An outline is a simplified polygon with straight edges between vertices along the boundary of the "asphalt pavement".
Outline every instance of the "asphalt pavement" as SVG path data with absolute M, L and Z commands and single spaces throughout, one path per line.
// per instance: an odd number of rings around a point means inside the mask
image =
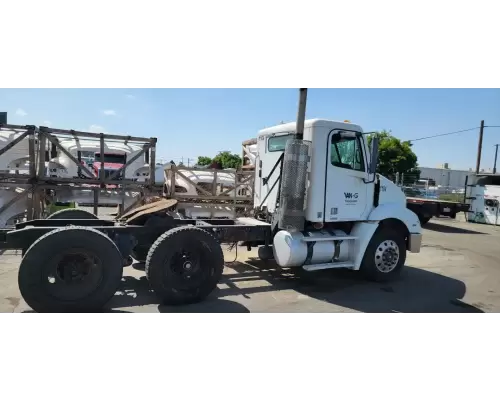
M 141 263 L 125 268 L 121 288 L 107 306 L 105 311 L 118 312 L 445 312 L 500 312 L 500 227 L 472 224 L 453 220 L 442 219 L 431 221 L 424 229 L 423 246 L 419 254 L 408 254 L 405 271 L 400 280 L 387 284 L 365 282 L 356 271 L 338 270 L 328 270 L 311 273 L 286 270 L 280 271 L 273 262 L 264 263 L 256 259 L 256 251 L 247 252 L 245 248 L 239 248 L 237 256 L 234 251 L 225 251 L 226 265 L 225 274 L 217 290 L 205 301 L 196 305 L 177 307 L 162 306 L 150 289 Z M 17 286 L 17 272 L 20 260 L 20 252 L 6 250 L 0 257 L 0 312 L 30 312 L 30 309 L 22 299 Z

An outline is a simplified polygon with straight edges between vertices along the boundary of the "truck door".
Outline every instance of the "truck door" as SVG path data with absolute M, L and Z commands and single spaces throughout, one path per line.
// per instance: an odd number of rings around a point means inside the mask
M 471 189 L 470 196 L 472 200 L 471 205 L 469 211 L 468 221 L 472 222 L 481 223 L 486 223 L 484 214 L 485 210 L 485 201 L 484 194 L 485 188 L 484 186 L 474 185 Z
M 359 135 L 354 132 L 332 130 L 328 137 L 327 150 L 325 197 L 325 221 L 335 221 L 358 220 L 363 219 L 368 204 L 367 193 L 368 184 L 364 181 L 367 177 L 367 157 L 364 153 L 362 143 Z
M 294 138 L 294 135 L 288 132 L 274 134 L 269 136 L 261 136 L 258 140 L 258 156 L 256 162 L 256 167 L 257 173 L 255 186 L 257 187 L 255 199 L 257 207 L 265 200 L 263 206 L 267 206 L 269 212 L 274 212 L 276 207 L 277 194 L 280 185 L 280 181 L 275 185 L 276 181 L 280 174 L 280 169 L 279 165 L 273 170 L 276 164 L 284 152 L 288 140 Z M 269 178 L 265 183 L 264 178 Z

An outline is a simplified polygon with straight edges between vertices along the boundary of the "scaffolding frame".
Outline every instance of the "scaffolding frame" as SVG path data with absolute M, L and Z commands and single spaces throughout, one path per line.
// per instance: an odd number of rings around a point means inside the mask
M 170 164 L 165 167 L 164 172 L 165 184 L 163 190 L 163 197 L 177 200 L 177 204 L 186 207 L 200 205 L 208 208 L 212 207 L 223 206 L 229 208 L 236 214 L 244 214 L 253 208 L 254 182 L 254 172 L 242 170 L 225 170 L 201 168 L 178 166 L 174 164 Z M 210 182 L 204 182 L 203 186 L 191 179 L 186 172 L 211 172 L 212 177 Z M 178 177 L 189 183 L 196 190 L 197 194 L 179 193 L 176 192 L 176 183 Z M 230 186 L 218 180 L 218 174 L 227 174 L 234 175 L 234 180 Z M 243 191 L 242 195 L 237 192 Z
M 255 137 L 254 139 L 250 139 L 243 142 L 242 143 L 242 170 L 249 171 L 251 171 L 255 169 L 254 161 L 253 159 L 254 157 L 249 149 L 249 146 L 255 145 L 257 144 L 257 140 Z
M 161 190 L 155 185 L 156 151 L 157 137 L 140 137 L 103 133 L 89 132 L 52 128 L 42 126 L 28 125 L 0 124 L 0 131 L 8 130 L 23 131 L 17 138 L 0 149 L 0 156 L 11 150 L 24 139 L 28 137 L 29 142 L 28 161 L 29 169 L 27 174 L 0 172 L 0 186 L 9 187 L 23 187 L 27 189 L 10 200 L 0 208 L 0 214 L 27 195 L 26 211 L 28 220 L 42 218 L 44 213 L 45 204 L 51 200 L 46 195 L 48 190 L 53 190 L 57 193 L 58 189 L 76 190 L 91 189 L 94 193 L 93 203 L 94 213 L 98 213 L 100 191 L 114 185 L 121 194 L 121 202 L 118 214 L 122 214 L 148 197 Z M 105 153 L 105 141 L 115 141 L 123 143 L 135 143 L 142 146 L 142 150 L 132 157 L 120 168 L 107 177 L 104 172 L 104 162 L 102 162 L 99 173 L 97 177 L 82 163 L 80 155 L 76 157 L 60 144 L 62 138 L 73 139 L 77 142 L 82 138 L 99 142 L 100 155 Z M 77 167 L 79 171 L 83 171 L 89 178 L 61 177 L 51 177 L 46 172 L 45 163 L 50 161 L 49 143 L 68 157 Z M 144 182 L 138 182 L 132 179 L 117 179 L 122 172 L 124 178 L 127 169 L 135 160 L 147 153 L 149 162 L 149 178 Z M 125 210 L 124 204 L 126 190 L 132 190 L 140 192 L 139 199 Z

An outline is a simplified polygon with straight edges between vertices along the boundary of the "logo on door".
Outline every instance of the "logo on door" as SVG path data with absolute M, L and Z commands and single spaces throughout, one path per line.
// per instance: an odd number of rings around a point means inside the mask
M 345 199 L 345 203 L 348 205 L 357 203 L 358 195 L 359 197 L 358 193 L 344 192 Z

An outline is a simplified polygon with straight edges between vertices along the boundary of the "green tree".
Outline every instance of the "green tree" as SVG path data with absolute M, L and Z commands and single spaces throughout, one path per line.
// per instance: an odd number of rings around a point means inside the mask
M 215 157 L 214 157 L 213 161 L 220 162 L 222 166 L 223 169 L 234 168 L 234 169 L 238 169 L 242 164 L 242 160 L 240 156 L 236 154 L 232 154 L 228 151 L 222 151 Z
M 210 165 L 212 162 L 212 158 L 204 156 L 199 156 L 197 161 L 197 165 L 202 166 Z
M 408 184 L 413 183 L 419 179 L 420 171 L 418 168 L 417 155 L 413 152 L 411 143 L 408 141 L 402 141 L 392 135 L 390 131 L 383 130 L 375 134 L 379 137 L 379 160 L 377 168 L 377 172 L 390 179 L 394 179 L 397 173 L 404 174 L 404 184 Z M 373 135 L 368 135 L 368 144 L 371 146 Z

